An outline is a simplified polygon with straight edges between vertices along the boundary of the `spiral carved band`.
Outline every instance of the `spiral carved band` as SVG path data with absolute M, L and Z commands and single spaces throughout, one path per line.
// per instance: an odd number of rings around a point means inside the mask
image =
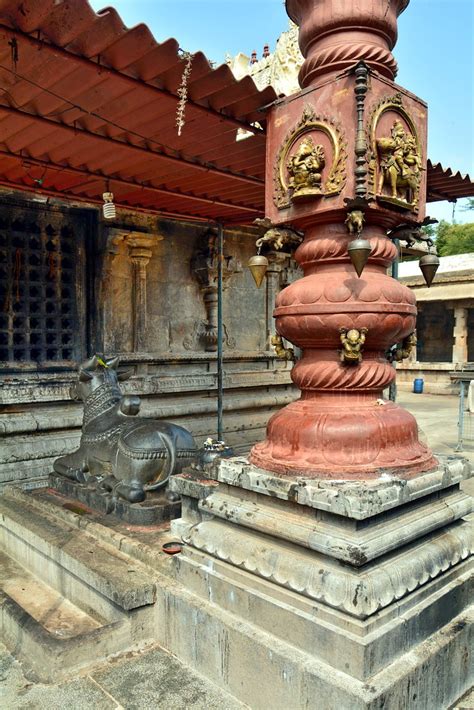
M 340 71 L 353 66 L 359 61 L 363 61 L 384 76 L 393 80 L 397 73 L 397 63 L 390 51 L 382 47 L 363 43 L 356 44 L 342 44 L 312 53 L 305 61 L 301 68 L 299 76 L 301 86 L 305 88 L 311 84 L 318 75 L 331 71 Z

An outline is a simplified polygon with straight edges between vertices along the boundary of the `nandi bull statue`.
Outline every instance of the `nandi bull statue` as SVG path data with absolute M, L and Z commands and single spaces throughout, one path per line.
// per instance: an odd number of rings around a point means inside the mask
M 106 360 L 96 355 L 80 365 L 78 381 L 71 389 L 71 397 L 84 401 L 84 412 L 81 443 L 77 451 L 57 459 L 54 463 L 54 471 L 81 483 L 94 482 L 101 488 L 132 503 L 139 503 L 144 500 L 148 491 L 155 491 L 166 486 L 171 475 L 178 473 L 197 458 L 197 448 L 192 435 L 182 427 L 165 421 L 137 417 L 140 406 L 140 397 L 121 394 L 119 382 L 130 378 L 132 371 L 118 372 L 118 357 Z

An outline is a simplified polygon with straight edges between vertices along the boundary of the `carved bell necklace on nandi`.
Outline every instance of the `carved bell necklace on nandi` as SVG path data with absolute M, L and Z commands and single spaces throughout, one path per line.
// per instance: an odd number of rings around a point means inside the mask
M 185 429 L 169 422 L 137 417 L 141 400 L 136 396 L 125 396 L 121 393 L 119 382 L 129 378 L 132 372 L 118 372 L 119 358 L 105 360 L 96 355 L 79 367 L 79 379 L 72 389 L 72 396 L 84 402 L 84 415 L 81 441 L 79 449 L 71 454 L 58 458 L 54 463 L 54 471 L 82 483 L 94 484 L 132 503 L 138 503 L 144 500 L 148 491 L 154 491 L 165 487 L 171 475 L 176 474 L 197 458 L 197 447 L 191 434 Z

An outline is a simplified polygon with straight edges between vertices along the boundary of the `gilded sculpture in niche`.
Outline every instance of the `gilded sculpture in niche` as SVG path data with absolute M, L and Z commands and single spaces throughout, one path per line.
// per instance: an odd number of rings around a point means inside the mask
M 359 330 L 357 329 L 352 329 L 340 328 L 340 339 L 342 346 L 340 357 L 342 363 L 355 365 L 362 362 L 362 350 L 365 342 L 368 329 L 364 327 Z
M 274 171 L 274 203 L 280 209 L 288 208 L 293 203 L 339 194 L 345 185 L 346 177 L 346 146 L 339 128 L 331 120 L 318 117 L 312 107 L 308 105 L 304 109 L 301 119 L 286 136 L 277 155 Z M 331 156 L 317 139 L 329 139 Z
M 291 197 L 292 201 L 304 201 L 311 198 L 312 196 L 321 194 L 322 170 L 325 165 L 325 157 L 323 145 L 315 145 L 311 136 L 303 138 L 296 151 L 289 159 L 287 165 L 288 173 L 290 177 L 288 184 L 291 192 Z
M 380 201 L 392 207 L 417 211 L 418 207 L 420 186 L 422 170 L 422 160 L 421 151 L 414 123 L 404 108 L 401 95 L 383 99 L 374 108 L 370 125 L 370 131 L 371 153 L 369 157 L 369 187 L 371 191 Z M 377 127 L 381 117 L 388 111 L 395 115 L 390 131 L 390 135 L 378 136 Z

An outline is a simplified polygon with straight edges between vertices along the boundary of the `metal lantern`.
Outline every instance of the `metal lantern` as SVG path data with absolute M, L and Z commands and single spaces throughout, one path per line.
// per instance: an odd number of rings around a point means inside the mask
M 266 273 L 269 264 L 268 259 L 264 256 L 258 254 L 251 257 L 248 262 L 248 266 L 251 272 L 257 287 L 260 288 Z
M 116 208 L 114 202 L 113 203 L 114 196 L 112 192 L 104 192 L 102 196 L 104 201 L 103 210 L 103 215 L 105 219 L 115 219 L 116 215 Z
M 440 265 L 440 261 L 438 257 L 434 254 L 427 254 L 421 258 L 419 262 L 419 266 L 423 274 L 425 280 L 428 287 L 430 287 L 436 273 Z
M 366 264 L 372 249 L 369 241 L 362 238 L 357 238 L 349 243 L 348 248 L 348 253 L 352 263 L 359 278 Z

